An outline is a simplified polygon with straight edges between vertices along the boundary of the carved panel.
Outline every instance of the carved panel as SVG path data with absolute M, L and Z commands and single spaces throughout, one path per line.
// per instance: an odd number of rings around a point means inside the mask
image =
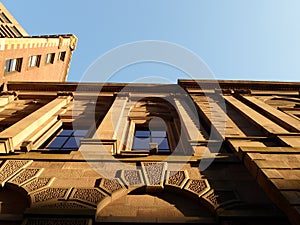
M 31 195 L 32 201 L 33 202 L 40 202 L 50 200 L 66 199 L 68 192 L 69 194 L 69 189 L 67 188 L 45 188 L 45 189 L 38 191 Z
M 71 200 L 78 200 L 91 205 L 95 206 L 106 197 L 108 196 L 108 195 L 101 191 L 95 188 L 75 188 L 72 192 L 69 198 Z
M 12 183 L 20 186 L 20 185 L 34 177 L 38 175 L 41 171 L 41 169 L 22 169 L 16 176 L 9 180 L 9 183 Z
M 142 162 L 142 168 L 146 182 L 148 191 L 149 190 L 153 190 L 162 189 L 165 177 L 165 172 L 167 167 L 167 163 L 161 162 Z
M 130 189 L 130 187 L 136 187 L 143 186 L 145 185 L 142 177 L 142 173 L 141 170 L 122 170 L 120 176 L 123 181 L 128 188 Z
M 58 201 L 54 203 L 45 204 L 41 205 L 35 205 L 39 208 L 57 209 L 76 209 L 93 208 L 91 207 L 77 202 L 67 201 Z
M 99 187 L 110 195 L 113 199 L 117 197 L 123 196 L 124 195 L 128 193 L 127 189 L 121 181 L 121 180 L 117 178 L 113 179 L 111 179 L 101 178 L 100 182 Z
M 208 191 L 209 191 L 210 187 L 208 181 L 205 179 L 190 179 L 184 188 L 186 190 L 198 196 L 199 197 Z
M 25 220 L 22 225 L 92 225 L 92 219 L 80 218 L 29 218 Z
M 183 170 L 185 171 L 167 171 L 167 174 L 166 185 L 172 186 L 180 188 L 183 188 L 189 178 L 188 175 L 187 171 Z
M 33 161 L 31 160 L 7 160 L 2 166 L 0 169 L 0 181 L 2 186 L 4 185 L 5 181 L 6 181 L 11 177 L 17 173 L 20 169 L 28 165 Z
M 238 197 L 237 193 L 231 190 L 212 190 L 210 191 L 204 195 L 203 194 L 203 198 L 213 206 L 213 208 L 217 208 L 223 205 L 229 204 L 231 203 L 240 201 L 239 197 Z
M 55 178 L 42 177 L 38 177 L 34 179 L 27 183 L 21 186 L 28 192 L 29 193 L 30 193 L 37 190 L 50 185 L 54 179 Z

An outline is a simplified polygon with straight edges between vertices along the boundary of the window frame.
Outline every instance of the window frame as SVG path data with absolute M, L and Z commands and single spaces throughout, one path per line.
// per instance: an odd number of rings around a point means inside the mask
M 47 53 L 46 56 L 45 60 L 45 64 L 53 64 L 54 62 L 55 57 L 55 53 Z
M 64 62 L 66 57 L 66 51 L 61 51 L 63 52 L 59 52 L 58 61 L 60 61 Z
M 41 55 L 31 55 L 33 56 L 29 56 L 28 63 L 28 68 L 30 68 L 39 67 L 40 65 Z M 34 59 L 36 60 L 33 60 Z
M 56 131 L 51 137 L 47 139 L 41 147 L 41 149 L 43 149 L 51 151 L 64 151 L 62 152 L 69 151 L 76 151 L 79 149 L 80 145 L 80 140 L 86 136 L 88 132 L 88 129 L 84 129 L 76 130 L 74 129 L 61 127 L 61 128 Z M 76 132 L 82 132 L 82 130 L 84 134 L 79 135 L 77 134 L 75 135 Z M 74 147 L 74 140 L 75 142 L 76 147 Z M 71 144 L 71 145 L 66 147 L 67 144 Z M 57 142 L 59 143 L 54 143 Z
M 21 72 L 22 65 L 23 59 L 24 58 L 14 58 L 12 59 L 7 59 L 5 63 L 5 73 L 17 72 Z
M 144 151 L 146 150 L 150 151 L 151 150 L 150 147 L 151 143 L 157 143 L 158 145 L 156 154 L 169 154 L 173 151 L 171 151 L 170 142 L 167 129 L 161 130 L 163 129 L 156 128 L 152 130 L 147 129 L 149 128 L 144 127 L 136 126 L 134 132 L 132 144 L 131 151 L 136 151 L 140 150 Z M 142 138 L 149 138 L 149 142 L 147 139 L 146 142 L 148 142 L 148 147 L 144 146 L 145 147 L 135 147 L 137 139 L 141 139 Z M 160 148 L 162 141 L 160 142 L 153 141 L 153 139 L 163 139 L 167 141 L 167 148 Z M 153 132 L 163 132 L 166 134 L 162 136 L 153 135 Z M 147 135 L 137 134 L 137 132 L 143 132 L 143 131 L 147 133 L 148 132 L 150 133 Z

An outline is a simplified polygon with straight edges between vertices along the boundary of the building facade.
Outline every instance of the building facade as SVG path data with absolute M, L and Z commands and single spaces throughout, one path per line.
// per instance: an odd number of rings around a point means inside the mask
M 234 81 L 203 81 L 179 80 L 177 85 L 139 84 L 100 84 L 8 82 L 6 90 L 1 92 L 0 133 L 0 149 L 1 153 L 0 177 L 2 187 L 0 191 L 1 210 L 0 217 L 1 224 L 76 224 L 165 223 L 232 224 L 299 224 L 299 182 L 299 138 L 300 132 L 299 83 Z
M 1 85 L 7 81 L 59 81 L 63 82 L 66 81 L 73 51 L 76 47 L 77 39 L 75 35 L 71 34 L 52 35 L 30 36 L 2 4 L 0 2 L 0 74 L 1 76 L 0 81 Z

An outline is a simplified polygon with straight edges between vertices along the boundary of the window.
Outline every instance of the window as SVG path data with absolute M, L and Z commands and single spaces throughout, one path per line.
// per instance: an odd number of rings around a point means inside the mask
M 48 53 L 46 56 L 46 60 L 45 63 L 47 64 L 51 64 L 49 63 L 53 64 L 54 62 L 55 53 Z
M 18 58 L 14 59 L 10 59 L 6 60 L 5 72 L 11 72 L 16 71 L 20 72 L 21 70 L 22 62 L 22 58 Z
M 65 50 L 64 52 L 60 52 L 59 55 L 58 60 L 63 61 L 65 60 L 66 52 Z
M 11 23 L 11 22 L 6 15 L 2 12 L 1 14 L 0 12 L 0 21 L 4 23 Z
M 40 63 L 40 61 L 41 55 L 33 55 L 35 56 L 30 56 L 29 59 L 28 64 L 28 68 L 33 67 L 39 67 Z
M 150 143 L 157 143 L 158 145 L 158 153 L 169 153 L 170 149 L 167 134 L 168 133 L 164 130 L 153 130 L 143 129 L 137 128 L 135 131 L 132 150 L 150 150 L 150 146 L 149 148 Z
M 87 131 L 88 130 L 78 130 L 66 129 L 62 129 L 50 142 L 46 147 L 46 149 L 57 150 L 77 150 L 79 147 L 81 137 L 82 138 L 86 135 Z

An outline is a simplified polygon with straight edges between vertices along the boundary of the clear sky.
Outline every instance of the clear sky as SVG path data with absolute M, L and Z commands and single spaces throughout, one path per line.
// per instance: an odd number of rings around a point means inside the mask
M 177 0 L 117 0 L 53 0 L 49 1 L 31 0 L 2 0 L 2 2 L 30 35 L 69 33 L 74 33 L 79 39 L 76 51 L 74 53 L 68 79 L 70 81 L 79 81 L 88 67 L 99 57 L 108 51 L 120 45 L 136 41 L 151 40 L 160 40 L 174 43 L 186 47 L 198 55 L 210 68 L 217 79 L 266 80 L 300 81 L 300 0 L 294 0 Z M 118 72 L 111 80 L 121 82 L 132 82 L 140 76 L 153 76 L 164 77 L 172 82 L 176 82 L 178 78 L 189 78 L 181 71 L 166 65 L 151 63 L 141 63 L 136 65 L 132 65 Z

